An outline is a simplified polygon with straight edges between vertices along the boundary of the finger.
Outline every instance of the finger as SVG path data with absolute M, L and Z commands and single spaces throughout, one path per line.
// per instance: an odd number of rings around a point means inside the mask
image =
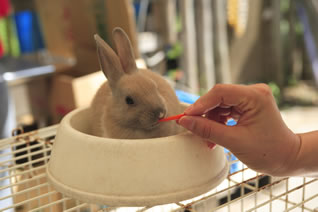
M 195 134 L 203 138 L 211 140 L 215 143 L 221 145 L 225 147 L 230 148 L 234 145 L 239 145 L 234 142 L 230 142 L 236 137 L 234 136 L 239 136 L 239 131 L 236 130 L 239 128 L 230 127 L 220 123 L 204 118 L 196 116 L 184 116 L 179 120 L 179 124 L 185 128 L 189 130 Z
M 246 107 L 248 104 L 244 104 L 247 100 L 252 95 L 252 91 L 247 86 L 243 85 L 222 84 L 218 84 L 211 89 L 208 93 L 201 97 L 192 105 L 186 110 L 185 109 L 185 114 L 190 115 L 201 115 L 205 113 L 210 110 L 212 110 L 221 105 L 223 106 L 239 106 Z

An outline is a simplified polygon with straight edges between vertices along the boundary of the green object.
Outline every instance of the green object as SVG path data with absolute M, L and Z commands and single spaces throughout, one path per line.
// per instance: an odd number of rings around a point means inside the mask
M 281 95 L 280 97 L 281 94 L 279 86 L 275 83 L 273 82 L 269 82 L 268 85 L 271 89 L 273 95 L 277 104 L 279 104 L 281 99 Z
M 11 16 L 7 16 L 9 17 L 1 18 L 0 19 L 0 39 L 3 47 L 4 55 L 9 55 L 15 57 L 21 56 L 20 55 L 20 48 L 18 39 L 17 34 L 15 22 L 13 17 Z
M 182 45 L 180 42 L 176 42 L 176 43 L 167 53 L 167 55 L 166 53 L 168 59 L 176 59 L 180 57 L 182 53 L 183 50 Z
M 296 86 L 298 83 L 299 81 L 295 78 L 297 77 L 291 76 L 288 78 L 288 86 Z
M 106 16 L 104 9 L 105 7 L 105 1 L 103 0 L 96 0 L 95 2 L 94 0 L 93 10 L 95 14 L 96 20 L 96 24 L 98 33 L 105 41 L 109 41 L 109 39 L 107 35 L 107 31 Z
M 181 32 L 182 30 L 182 19 L 180 15 L 178 15 L 176 21 L 176 26 L 177 32 Z
M 0 18 L 0 38 L 2 45 L 3 51 L 3 55 L 7 55 L 9 51 L 8 43 L 8 39 L 7 28 L 6 19 L 4 18 Z
M 176 69 L 172 69 L 168 71 L 168 77 L 173 80 L 175 80 L 176 76 L 176 75 L 177 70 Z
M 280 3 L 280 9 L 282 13 L 284 13 L 288 12 L 289 9 L 290 11 L 290 0 L 281 0 Z
M 11 56 L 16 57 L 20 56 L 20 48 L 19 41 L 17 36 L 17 32 L 15 20 L 13 16 L 9 16 L 7 19 L 8 33 L 9 41 L 8 39 L 9 45 L 9 51 Z

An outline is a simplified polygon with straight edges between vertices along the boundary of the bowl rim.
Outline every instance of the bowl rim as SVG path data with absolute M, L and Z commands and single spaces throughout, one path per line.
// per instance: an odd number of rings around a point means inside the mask
M 119 140 L 123 142 L 133 142 L 142 142 L 151 140 L 152 141 L 160 142 L 168 139 L 169 140 L 171 140 L 171 138 L 175 138 L 181 136 L 196 136 L 196 135 L 189 131 L 182 132 L 175 135 L 166 136 L 162 137 L 151 138 L 135 139 L 129 139 L 119 138 L 121 139 L 115 138 L 109 138 L 101 137 L 86 133 L 79 130 L 78 130 L 72 126 L 71 120 L 75 114 L 77 114 L 81 112 L 82 111 L 89 110 L 89 107 L 83 107 L 75 109 L 66 115 L 62 120 L 59 127 L 67 127 L 67 130 L 69 130 L 73 133 L 76 133 L 80 135 L 83 135 L 97 139 L 100 141 L 117 141 Z

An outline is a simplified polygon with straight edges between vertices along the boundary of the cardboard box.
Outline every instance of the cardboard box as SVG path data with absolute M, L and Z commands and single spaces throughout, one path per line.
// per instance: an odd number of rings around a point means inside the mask
M 99 66 L 96 54 L 96 44 L 93 36 L 97 33 L 113 48 L 112 39 L 112 31 L 115 27 L 119 27 L 123 28 L 130 38 L 136 59 L 140 57 L 137 41 L 137 35 L 134 12 L 132 2 L 129 0 L 108 1 L 104 0 L 71 0 L 67 1 L 63 0 L 35 0 L 35 4 L 40 17 L 41 27 L 42 27 L 47 48 L 51 54 L 66 57 L 73 57 L 77 60 L 76 69 L 82 74 L 87 74 L 92 73 L 92 70 L 98 70 Z
M 40 18 L 40 22 L 44 37 L 45 42 L 47 48 L 51 54 L 66 57 L 74 57 L 73 50 L 73 38 L 71 26 L 71 6 L 68 1 L 62 0 L 35 0 L 35 4 L 37 12 Z
M 93 72 L 92 70 L 94 70 L 95 71 L 100 69 L 100 65 L 99 65 L 96 47 L 95 45 L 94 48 L 86 48 L 86 49 L 79 47 L 76 46 L 74 49 L 74 54 L 77 59 L 76 65 L 75 68 L 78 74 L 79 73 L 81 75 L 89 74 Z
M 111 37 L 112 30 L 116 27 L 121 27 L 127 34 L 130 39 L 134 52 L 135 58 L 140 58 L 140 55 L 138 47 L 137 37 L 137 33 L 135 19 L 134 10 L 132 5 L 132 1 L 128 0 L 118 0 L 116 1 L 106 1 L 105 4 L 105 9 L 107 24 L 107 29 L 108 37 Z
M 70 14 L 72 26 L 74 37 L 74 45 L 78 49 L 85 50 L 89 50 L 96 49 L 96 45 L 93 38 L 94 34 L 98 33 L 106 42 L 112 46 L 112 30 L 116 27 L 121 27 L 127 34 L 131 41 L 134 51 L 136 58 L 140 58 L 137 42 L 137 35 L 134 12 L 131 0 L 119 0 L 115 1 L 97 0 L 69 0 L 70 5 L 72 5 Z
M 104 1 L 106 0 L 69 0 L 71 6 L 71 10 L 70 14 L 73 32 L 75 36 L 74 35 L 74 40 L 77 45 L 85 48 L 89 48 L 91 46 L 95 46 L 95 42 L 92 38 L 95 33 L 99 33 L 101 37 L 108 42 L 112 42 L 111 36 L 113 28 L 120 27 L 124 29 L 128 35 L 131 40 L 133 47 L 137 50 L 137 45 L 135 19 L 133 7 L 131 0 Z
M 50 92 L 50 109 L 52 117 L 52 121 L 55 123 L 58 123 L 64 115 L 73 110 L 80 107 L 88 107 L 90 104 L 95 94 L 99 88 L 106 80 L 106 79 L 102 71 L 99 71 L 94 73 L 82 76 L 77 77 L 73 75 L 66 75 L 66 74 L 54 76 L 52 82 L 52 86 Z

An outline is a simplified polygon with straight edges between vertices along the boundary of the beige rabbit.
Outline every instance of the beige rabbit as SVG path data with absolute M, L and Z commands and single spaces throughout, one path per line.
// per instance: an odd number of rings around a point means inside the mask
M 174 91 L 165 79 L 158 74 L 146 69 L 138 69 L 136 65 L 135 60 L 130 42 L 125 32 L 119 28 L 113 29 L 113 38 L 117 51 L 117 55 L 97 34 L 95 37 L 97 48 L 97 52 L 101 68 L 107 79 L 107 80 L 98 90 L 92 102 L 90 109 L 92 120 L 92 131 L 94 135 L 103 137 L 136 139 L 160 137 L 174 135 L 184 130 L 173 121 L 167 122 L 158 122 L 159 119 L 169 116 L 178 114 L 183 112 L 183 108 L 177 98 Z

